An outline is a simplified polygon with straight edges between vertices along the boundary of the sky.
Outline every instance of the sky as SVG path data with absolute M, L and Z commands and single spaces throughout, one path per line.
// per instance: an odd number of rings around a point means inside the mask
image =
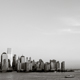
M 40 59 L 43 59 L 44 62 L 49 62 L 50 59 L 54 59 L 61 62 L 65 60 L 66 68 L 79 68 L 80 70 L 80 0 L 0 0 L 0 56 L 3 52 L 7 52 L 7 48 L 11 48 L 13 52 L 13 54 L 15 54 L 18 56 L 16 57 L 23 55 L 27 57 L 30 57 L 36 61 Z

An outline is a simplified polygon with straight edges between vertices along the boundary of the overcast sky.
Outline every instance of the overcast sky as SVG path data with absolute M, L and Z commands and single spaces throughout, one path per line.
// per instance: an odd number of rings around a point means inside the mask
M 2 54 L 2 52 L 6 52 L 7 50 L 7 48 L 12 48 L 15 55 L 16 53 L 18 57 L 19 56 L 23 55 L 27 57 L 32 57 L 32 61 L 34 58 L 37 62 L 38 59 L 43 59 L 43 61 L 48 61 L 51 59 L 55 59 L 60 61 L 65 61 L 66 63 L 66 68 L 80 68 L 80 0 L 0 0 L 0 54 Z

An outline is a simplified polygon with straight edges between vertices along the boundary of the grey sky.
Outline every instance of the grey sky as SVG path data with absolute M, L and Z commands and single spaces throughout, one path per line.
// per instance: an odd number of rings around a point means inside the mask
M 49 61 L 51 59 L 55 59 L 61 61 L 63 61 L 63 59 L 66 63 L 66 68 L 80 68 L 80 56 L 79 58 L 80 50 L 80 0 L 0 0 L 0 53 L 1 53 L 8 50 L 5 50 L 9 47 L 13 49 L 13 53 L 18 54 L 16 55 L 21 56 L 22 54 L 28 57 L 33 57 L 31 58 L 37 60 L 40 58 L 41 58 L 45 61 Z

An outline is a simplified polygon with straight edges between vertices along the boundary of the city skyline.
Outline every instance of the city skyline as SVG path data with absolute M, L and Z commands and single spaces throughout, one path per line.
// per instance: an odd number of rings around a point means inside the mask
M 66 68 L 80 68 L 80 56 L 79 58 L 80 50 L 80 3 L 79 5 L 80 1 L 78 0 L 56 0 L 34 0 L 23 0 L 25 1 L 17 0 L 18 1 L 11 0 L 13 1 L 7 0 L 9 1 L 0 1 L 0 54 L 1 56 L 2 52 L 6 52 L 6 49 L 9 48 L 13 49 L 13 54 L 16 54 L 20 56 L 23 55 L 28 56 L 26 57 L 31 57 L 37 61 L 37 60 L 42 59 L 46 62 L 51 59 L 55 59 L 60 61 L 60 63 L 63 59 L 66 63 Z
M 16 54 L 15 54 L 12 56 L 10 57 L 12 58 L 8 57 L 8 54 L 12 55 L 11 54 L 11 48 L 7 48 L 7 53 L 5 52 L 2 53 L 1 56 L 0 68 L 0 72 L 9 72 L 13 71 L 22 72 L 37 72 L 35 71 L 39 72 L 37 71 L 42 72 L 55 72 L 53 71 L 60 72 L 66 72 L 69 70 L 65 68 L 65 61 L 62 61 L 61 63 L 58 61 L 54 59 L 51 60 L 51 58 L 49 62 L 45 62 L 41 59 L 40 59 L 37 61 L 31 59 L 31 57 L 28 58 L 28 57 L 23 56 L 23 55 L 17 58 L 16 59 Z M 12 60 L 12 64 L 11 62 Z

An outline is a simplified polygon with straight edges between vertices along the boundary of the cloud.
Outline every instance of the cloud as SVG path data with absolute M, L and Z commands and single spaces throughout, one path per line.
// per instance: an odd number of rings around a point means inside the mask
M 69 17 L 63 16 L 65 17 L 61 17 L 60 20 L 61 23 L 68 26 L 80 26 L 80 18 L 77 18 L 75 15 L 74 17 L 68 16 Z
M 42 34 L 47 35 L 55 35 L 59 34 L 57 35 L 62 34 L 80 34 L 80 30 L 78 30 L 67 28 L 69 29 L 56 29 L 55 31 L 51 32 L 45 32 Z
M 65 32 L 69 33 L 80 34 L 80 30 L 68 29 L 61 29 L 61 32 Z

